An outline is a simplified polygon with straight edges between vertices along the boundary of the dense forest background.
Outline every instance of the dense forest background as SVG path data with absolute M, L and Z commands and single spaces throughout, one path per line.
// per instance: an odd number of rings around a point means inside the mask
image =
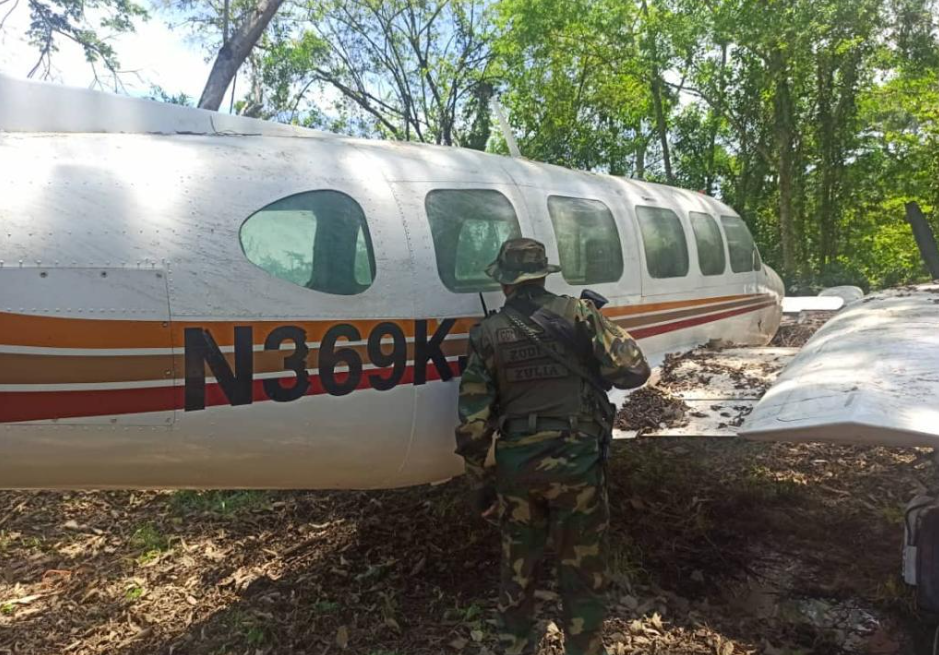
M 60 39 L 81 43 L 90 62 L 117 74 L 117 55 L 99 35 L 100 28 L 132 30 L 135 17 L 163 14 L 202 42 L 217 65 L 199 105 L 217 107 L 236 72 L 244 94 L 223 104 L 240 113 L 361 136 L 418 141 L 506 152 L 489 103 L 494 96 L 505 108 L 524 156 L 569 167 L 668 183 L 713 194 L 736 208 L 752 227 L 766 260 L 780 271 L 792 289 L 848 283 L 870 288 L 921 280 L 927 276 L 904 215 L 904 203 L 916 200 L 939 233 L 939 0 L 167 0 L 149 9 L 128 0 L 26 0 L 33 21 L 30 35 L 41 56 L 36 70 L 46 69 Z M 157 88 L 157 99 L 187 103 L 195 101 Z

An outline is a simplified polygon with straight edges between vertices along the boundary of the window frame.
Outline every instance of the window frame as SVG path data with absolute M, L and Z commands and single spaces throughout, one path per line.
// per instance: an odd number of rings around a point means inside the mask
M 297 192 L 286 195 L 267 203 L 253 212 L 242 221 L 238 229 L 238 244 L 243 257 L 251 266 L 263 272 L 270 278 L 304 290 L 340 297 L 358 296 L 368 292 L 374 285 L 379 274 L 369 219 L 361 203 L 348 192 L 333 188 L 316 188 Z M 357 250 L 359 235 L 364 235 L 366 249 L 371 276 L 371 280 L 368 285 L 363 285 L 355 278 L 355 252 L 353 252 L 352 273 L 352 283 L 360 288 L 356 291 L 349 293 L 340 292 L 299 284 L 282 276 L 276 275 L 251 259 L 245 248 L 243 234 L 245 226 L 263 212 L 267 211 L 272 205 L 303 196 L 313 195 L 321 193 L 328 193 L 340 196 L 346 201 L 350 201 L 357 209 L 361 217 L 354 248 Z M 313 213 L 316 223 L 312 245 L 315 260 L 317 237 L 320 227 L 320 218 Z M 315 270 L 315 264 L 312 264 L 311 279 Z
M 616 284 L 620 282 L 625 274 L 625 255 L 623 251 L 622 238 L 618 221 L 611 207 L 605 202 L 597 198 L 583 197 L 556 193 L 546 195 L 545 205 L 555 243 L 562 276 L 565 282 L 572 287 L 579 287 L 594 286 L 604 284 Z M 599 204 L 606 212 L 613 230 L 611 241 L 615 246 L 619 255 L 619 270 L 618 275 L 611 279 L 593 280 L 587 280 L 583 282 L 572 281 L 567 275 L 562 257 L 562 243 L 559 235 L 557 223 L 551 209 L 552 200 L 582 202 Z M 579 239 L 578 247 L 583 244 L 586 250 L 585 241 Z
M 501 285 L 487 276 L 485 286 L 462 287 L 457 279 L 458 261 L 455 253 L 459 247 L 460 236 L 468 222 L 465 218 L 460 223 L 460 230 L 453 243 L 454 252 L 452 262 L 453 268 L 445 274 L 442 268 L 442 261 L 438 254 L 438 237 L 439 231 L 435 230 L 430 208 L 431 197 L 436 194 L 455 193 L 459 194 L 482 193 L 489 195 L 497 194 L 512 212 L 513 222 L 500 220 L 496 221 L 481 221 L 492 224 L 503 223 L 515 228 L 510 230 L 509 235 L 500 241 L 499 247 L 505 239 L 523 237 L 522 224 L 516 205 L 508 194 L 497 188 L 478 186 L 469 187 L 453 186 L 428 188 L 424 193 L 422 201 L 427 227 L 429 231 L 434 258 L 434 266 L 439 281 L 450 293 L 461 294 L 476 294 L 500 291 Z M 499 254 L 497 249 L 490 262 Z
M 638 226 L 639 236 L 641 240 L 643 257 L 645 261 L 645 271 L 649 278 L 659 284 L 683 280 L 687 279 L 691 275 L 690 252 L 688 236 L 684 223 L 679 213 L 671 207 L 637 204 L 633 207 Z M 643 230 L 643 220 L 640 212 L 644 209 L 649 209 L 657 211 L 668 211 L 677 221 L 684 245 L 685 261 L 684 273 L 680 275 L 658 276 L 654 274 L 650 265 L 650 260 L 646 236 Z

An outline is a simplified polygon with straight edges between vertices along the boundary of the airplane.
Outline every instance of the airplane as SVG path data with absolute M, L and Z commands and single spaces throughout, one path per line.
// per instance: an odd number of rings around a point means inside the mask
M 551 291 L 577 296 L 588 288 L 608 298 L 604 313 L 635 336 L 651 362 L 715 339 L 760 346 L 770 341 L 781 319 L 783 281 L 762 259 L 746 224 L 731 207 L 702 193 L 459 148 L 357 139 L 192 108 L 0 76 L 0 362 L 0 488 L 389 488 L 441 481 L 462 473 L 462 462 L 453 452 L 458 384 L 470 328 L 503 301 L 501 291 L 483 272 L 508 236 L 531 236 L 543 242 L 562 272 L 547 279 Z

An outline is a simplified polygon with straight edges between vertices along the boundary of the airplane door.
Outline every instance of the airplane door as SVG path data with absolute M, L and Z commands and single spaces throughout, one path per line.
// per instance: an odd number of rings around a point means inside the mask
M 586 288 L 599 293 L 618 306 L 640 298 L 641 284 L 638 272 L 639 263 L 638 240 L 633 223 L 625 212 L 625 203 L 621 193 L 599 182 L 572 183 L 568 180 L 564 185 L 539 187 L 523 186 L 523 193 L 533 223 L 534 237 L 545 244 L 550 262 L 561 264 L 561 274 L 549 276 L 547 286 L 552 292 L 578 297 Z
M 392 183 L 402 209 L 409 241 L 415 260 L 414 268 L 417 309 L 420 316 L 450 316 L 477 317 L 482 315 L 483 302 L 490 311 L 500 308 L 504 299 L 499 285 L 486 276 L 484 269 L 496 256 L 503 240 L 516 236 L 534 236 L 525 201 L 516 186 L 507 184 L 447 182 Z
M 490 312 L 501 307 L 504 300 L 500 287 L 485 275 L 484 269 L 497 255 L 502 242 L 512 236 L 532 236 L 532 229 L 524 202 L 514 185 L 486 183 L 446 182 L 402 182 L 391 184 L 403 214 L 414 263 L 413 283 L 417 319 L 427 321 L 425 342 L 440 344 L 439 359 L 428 361 L 424 373 L 424 383 L 415 385 L 416 397 L 414 435 L 399 483 L 438 478 L 446 479 L 462 472 L 462 461 L 454 454 L 453 429 L 458 421 L 456 411 L 461 359 L 466 353 L 470 328 L 483 316 L 483 303 Z
M 642 288 L 642 295 L 646 297 L 682 294 L 700 285 L 701 274 L 692 258 L 692 245 L 694 238 L 691 228 L 681 210 L 667 202 L 663 195 L 650 191 L 635 204 L 628 208 L 639 228 Z

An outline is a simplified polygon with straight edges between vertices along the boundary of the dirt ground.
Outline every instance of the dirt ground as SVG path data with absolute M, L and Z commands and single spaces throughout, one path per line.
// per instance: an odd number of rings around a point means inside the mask
M 230 492 L 2 493 L 0 502 L 0 652 L 22 654 L 182 654 L 351 653 L 369 655 L 497 652 L 492 622 L 497 580 L 497 537 L 493 528 L 469 518 L 459 480 L 441 486 L 366 493 Z M 614 600 L 606 634 L 611 653 L 920 653 L 930 634 L 898 576 L 903 503 L 935 475 L 928 460 L 915 451 L 817 445 L 757 444 L 739 440 L 616 442 L 610 470 L 613 529 Z M 545 586 L 541 616 L 546 620 L 559 616 L 554 589 Z M 560 637 L 549 624 L 541 653 L 560 653 Z
M 460 479 L 442 485 L 381 492 L 0 492 L 0 655 L 291 655 L 496 654 L 494 612 L 498 573 L 496 529 L 470 516 Z M 933 624 L 916 612 L 912 594 L 899 577 L 904 505 L 910 497 L 939 481 L 929 453 L 910 449 L 755 443 L 732 439 L 647 439 L 615 442 L 609 470 L 612 519 L 611 560 L 614 583 L 605 637 L 610 653 L 733 655 L 743 653 L 774 655 L 861 653 L 887 655 L 929 652 Z M 544 634 L 539 655 L 560 655 L 563 641 L 552 621 L 560 616 L 555 586 L 545 583 L 538 594 Z

